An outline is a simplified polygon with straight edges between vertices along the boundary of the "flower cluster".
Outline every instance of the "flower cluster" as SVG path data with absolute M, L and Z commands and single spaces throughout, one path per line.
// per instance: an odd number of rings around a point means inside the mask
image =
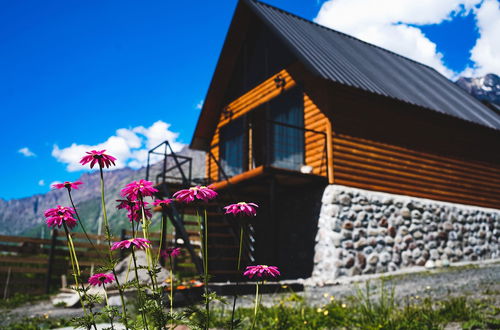
M 111 250 L 122 249 L 127 249 L 131 247 L 132 246 L 134 246 L 139 249 L 145 249 L 150 247 L 151 241 L 148 240 L 143 238 L 133 238 L 131 239 L 125 240 L 113 243 Z
M 255 265 L 257 266 L 248 266 L 243 274 L 243 275 L 248 277 L 251 279 L 255 276 L 259 278 L 268 278 L 272 277 L 274 278 L 280 275 L 281 275 L 277 267 L 275 266 L 259 265 Z
M 93 168 L 96 163 L 98 163 L 101 169 L 105 167 L 108 168 L 112 165 L 115 165 L 116 158 L 112 156 L 105 154 L 105 150 L 98 151 L 94 150 L 93 150 L 89 152 L 86 152 L 87 156 L 85 156 L 80 160 L 80 164 L 83 165 L 87 165 L 85 164 L 90 163 L 90 168 Z
M 240 202 L 238 203 L 229 205 L 224 207 L 225 211 L 226 210 L 225 214 L 241 215 L 252 216 L 256 216 L 256 209 L 258 206 L 257 204 L 253 203 Z
M 121 196 L 126 197 L 132 200 L 138 200 L 144 197 L 149 196 L 153 196 L 158 190 L 153 187 L 153 182 L 141 179 L 141 180 L 132 182 L 126 185 L 121 191 Z
M 66 188 L 69 190 L 73 189 L 77 189 L 79 188 L 78 186 L 84 183 L 80 181 L 71 182 L 67 181 L 66 181 L 62 183 L 57 183 L 52 185 L 52 188 L 57 189 L 61 189 Z
M 174 200 L 175 199 L 165 199 L 163 200 L 155 200 L 152 204 L 155 206 L 160 206 L 165 207 L 171 204 Z
M 195 201 L 195 199 L 202 200 L 205 202 L 207 202 L 217 196 L 217 193 L 209 185 L 208 187 L 204 186 L 197 186 L 187 189 L 179 190 L 172 196 L 179 201 L 185 203 L 189 203 Z
M 44 213 L 48 227 L 56 227 L 60 228 L 65 223 L 67 227 L 71 228 L 75 227 L 78 221 L 74 218 L 75 212 L 73 208 L 57 205 L 57 207 L 46 210 Z
M 111 283 L 115 280 L 115 276 L 112 274 L 100 273 L 99 273 L 92 275 L 87 282 L 93 286 L 102 286 L 102 285 Z
M 168 248 L 166 249 L 161 251 L 161 256 L 165 258 L 174 257 L 175 257 L 181 254 L 181 249 L 179 248 Z
M 120 203 L 117 206 L 118 209 L 126 209 L 128 212 L 128 217 L 131 222 L 133 221 L 140 222 L 142 218 L 142 208 L 144 208 L 144 213 L 147 218 L 151 218 L 152 214 L 149 208 L 146 208 L 150 203 L 138 200 L 132 200 L 128 198 L 124 200 L 115 200 Z

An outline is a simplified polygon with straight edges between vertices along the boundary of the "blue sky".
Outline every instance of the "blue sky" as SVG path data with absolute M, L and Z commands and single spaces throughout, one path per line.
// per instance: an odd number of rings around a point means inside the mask
M 31 1 L 2 1 L 0 7 L 0 106 L 2 117 L 0 133 L 3 156 L 0 165 L 0 198 L 7 199 L 23 197 L 48 191 L 51 182 L 77 179 L 82 172 L 70 163 L 78 157 L 77 152 L 96 145 L 121 148 L 115 152 L 127 159 L 120 165 L 139 166 L 144 162 L 145 149 L 166 137 L 175 140 L 178 144 L 189 143 L 200 109 L 235 7 L 236 1 L 79 1 L 54 0 L 49 2 Z M 405 13 L 380 23 L 381 19 L 373 20 L 381 35 L 393 25 L 403 26 L 406 31 L 418 30 L 436 48 L 434 54 L 438 59 L 399 52 L 441 68 L 450 78 L 462 72 L 473 75 L 497 70 L 487 60 L 479 60 L 470 52 L 491 27 L 490 11 L 499 10 L 496 0 L 482 22 L 478 22 L 483 2 L 478 0 L 474 7 L 426 19 L 405 21 Z M 366 13 L 360 16 L 357 24 L 335 25 L 338 20 L 328 21 L 333 7 L 338 14 L 352 10 L 351 20 L 356 21 L 356 7 L 346 8 L 345 0 L 324 1 L 308 0 L 267 0 L 268 3 L 364 39 L 370 37 L 358 27 L 367 25 Z M 362 5 L 364 0 L 350 0 Z

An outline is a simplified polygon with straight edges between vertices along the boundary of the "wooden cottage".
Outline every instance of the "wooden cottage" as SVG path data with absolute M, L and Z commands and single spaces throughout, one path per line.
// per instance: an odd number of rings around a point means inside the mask
M 322 192 L 327 184 L 337 184 L 377 191 L 500 209 L 500 116 L 463 91 L 432 68 L 389 51 L 311 22 L 261 2 L 250 0 L 241 0 L 238 4 L 231 24 L 191 142 L 191 148 L 206 151 L 206 175 L 227 201 L 254 201 L 260 204 L 259 216 L 250 222 L 247 261 L 279 265 L 288 278 L 309 276 L 313 265 L 314 241 Z M 221 249 L 212 249 L 211 255 L 220 262 L 233 258 L 219 254 Z M 230 269 L 234 264 L 231 260 L 231 266 L 212 266 Z

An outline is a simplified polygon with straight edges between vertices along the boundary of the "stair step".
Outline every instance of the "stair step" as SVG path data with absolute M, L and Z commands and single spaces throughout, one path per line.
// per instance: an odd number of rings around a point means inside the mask
M 236 249 L 240 247 L 236 245 L 231 245 L 213 244 L 209 244 L 208 247 L 210 249 Z

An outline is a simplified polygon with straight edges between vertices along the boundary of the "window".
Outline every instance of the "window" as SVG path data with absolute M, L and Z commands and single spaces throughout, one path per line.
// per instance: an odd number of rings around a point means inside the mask
M 271 142 L 272 152 L 271 165 L 282 168 L 297 170 L 304 164 L 304 117 L 302 92 L 298 87 L 275 99 L 270 102 L 271 132 Z
M 244 162 L 244 122 L 245 124 L 244 117 L 240 117 L 221 127 L 220 138 L 220 153 L 221 166 L 226 175 L 230 177 L 243 172 Z M 220 179 L 223 179 L 222 175 Z

